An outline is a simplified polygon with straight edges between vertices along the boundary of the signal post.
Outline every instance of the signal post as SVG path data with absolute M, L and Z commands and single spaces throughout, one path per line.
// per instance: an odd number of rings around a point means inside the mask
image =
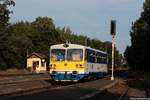
M 111 80 L 114 80 L 114 64 L 115 66 L 114 61 L 114 57 L 115 45 L 115 41 L 116 27 L 116 20 L 111 20 L 111 28 L 110 33 L 112 36 L 112 67 Z

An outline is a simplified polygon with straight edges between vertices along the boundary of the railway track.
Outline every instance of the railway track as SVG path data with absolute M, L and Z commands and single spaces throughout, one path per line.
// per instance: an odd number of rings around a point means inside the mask
M 128 96 L 128 92 L 130 89 L 131 88 L 127 88 L 119 97 L 118 100 L 130 100 L 128 99 L 133 100 L 149 100 L 150 99 L 149 96 L 146 95 L 146 97 L 134 96 L 133 97 L 131 96 L 132 97 Z
M 127 94 L 129 90 L 129 88 L 127 88 L 120 96 L 118 100 L 126 100 Z
M 34 80 L 30 81 L 27 81 L 23 82 L 23 81 L 11 83 L 12 84 L 1 84 L 0 87 L 0 100 L 1 98 L 3 99 L 11 97 L 18 96 L 26 95 L 36 93 L 47 91 L 57 90 L 62 89 L 68 87 L 73 87 L 77 85 L 77 84 L 72 83 L 63 85 L 61 84 L 52 85 L 51 83 L 44 80 Z
M 22 74 L 24 75 L 14 76 L 9 76 L 5 77 L 7 76 L 4 77 L 0 77 L 0 85 L 7 84 L 21 83 L 25 82 L 36 81 L 45 80 L 49 80 L 50 78 L 48 74 L 28 74 L 26 75 Z
M 41 81 L 32 81 L 28 82 L 19 83 L 9 84 L 4 84 L 0 86 L 0 97 L 3 97 L 16 96 L 28 94 L 41 91 L 45 90 L 51 87 L 51 85 L 46 83 L 47 82 Z
M 31 73 L 26 70 L 17 70 L 15 71 L 0 71 L 0 77 L 7 77 L 12 76 L 16 76 L 29 75 L 33 74 L 35 73 Z
M 12 72 L 13 73 L 1 73 L 0 76 L 0 97 L 4 97 L 20 95 L 24 95 L 25 94 L 37 92 L 44 91 L 52 87 L 55 87 L 51 85 L 52 84 L 46 81 L 50 79 L 50 78 L 48 74 L 39 74 L 23 73 L 21 74 L 20 72 L 16 73 Z
M 6 96 L 6 98 L 15 96 L 19 96 L 24 95 L 36 93 L 45 91 L 49 91 L 58 89 L 62 89 L 68 87 L 89 87 L 88 85 L 89 83 L 92 84 L 91 81 L 87 82 L 78 83 L 62 84 L 64 85 L 60 84 L 53 85 L 49 82 L 44 80 L 48 79 L 50 78 L 45 75 L 46 76 L 46 78 L 43 78 L 43 77 L 44 76 L 41 76 L 45 74 L 41 74 L 41 75 L 29 75 L 22 77 L 24 76 L 14 76 L 17 77 L 16 79 L 8 77 L 9 78 L 5 79 L 4 78 L 5 82 L 3 81 L 2 83 L 0 80 L 0 98 L 5 98 Z M 108 78 L 109 77 L 105 77 L 104 79 Z M 97 81 L 96 79 L 94 83 L 96 84 L 96 80 Z M 42 77 L 42 78 L 40 78 L 38 77 Z M 10 81 L 8 81 L 6 80 L 10 80 Z M 9 79 L 13 79 L 11 80 Z M 94 85 L 93 86 L 94 88 Z

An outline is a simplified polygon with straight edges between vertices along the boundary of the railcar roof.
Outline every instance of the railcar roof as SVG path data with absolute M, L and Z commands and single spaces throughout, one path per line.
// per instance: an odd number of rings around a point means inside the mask
M 107 54 L 107 53 L 101 50 L 96 49 L 89 47 L 84 47 L 87 49 L 93 50 L 99 52 L 103 52 L 101 53 Z
M 66 48 L 85 48 L 85 46 L 76 44 L 72 44 L 68 43 L 70 44 L 66 44 L 70 46 Z M 65 44 L 55 44 L 57 45 L 53 45 L 49 48 L 65 48 L 64 45 Z
M 108 54 L 106 52 L 99 50 L 89 47 L 77 44 L 69 44 L 71 43 L 67 44 L 70 46 L 67 48 L 83 48 L 93 50 L 99 52 L 103 52 L 101 53 Z M 64 44 L 55 44 L 57 45 L 53 45 L 49 48 L 53 49 L 57 48 L 64 49 L 64 47 L 65 49 Z

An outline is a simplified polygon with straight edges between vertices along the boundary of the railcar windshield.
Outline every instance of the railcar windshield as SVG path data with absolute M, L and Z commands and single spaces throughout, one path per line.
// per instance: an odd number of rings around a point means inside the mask
M 51 61 L 64 61 L 65 59 L 65 50 L 63 49 L 52 49 L 51 52 Z
M 83 50 L 81 49 L 68 49 L 67 52 L 67 61 L 79 61 L 83 60 Z

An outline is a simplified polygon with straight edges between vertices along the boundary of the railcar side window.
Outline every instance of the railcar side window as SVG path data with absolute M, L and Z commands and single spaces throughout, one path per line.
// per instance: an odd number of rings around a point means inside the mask
M 87 52 L 87 61 L 93 63 L 95 63 L 96 59 L 95 58 L 96 56 L 94 51 L 86 49 L 88 50 L 86 50 Z
M 107 62 L 107 55 L 105 53 L 102 58 L 102 62 L 106 64 Z
M 102 57 L 101 53 L 97 53 L 96 58 L 97 56 L 97 63 L 101 63 Z
M 83 50 L 81 49 L 68 49 L 67 52 L 67 61 L 81 61 L 83 58 Z
M 107 55 L 103 53 L 92 50 L 87 49 L 86 51 L 87 57 L 87 61 L 93 63 L 101 63 L 106 64 L 107 62 Z
M 97 54 L 97 63 L 107 63 L 107 55 L 106 54 L 98 53 Z
M 65 59 L 65 50 L 63 49 L 52 49 L 51 52 L 51 61 L 64 61 Z

